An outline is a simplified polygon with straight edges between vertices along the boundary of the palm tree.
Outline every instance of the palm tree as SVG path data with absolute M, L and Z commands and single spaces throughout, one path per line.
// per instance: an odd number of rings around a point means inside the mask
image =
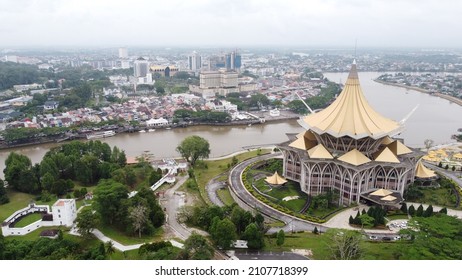
M 113 244 L 113 241 L 109 240 L 111 241 L 106 242 L 106 254 L 110 256 L 111 255 L 116 252 L 115 251 Z

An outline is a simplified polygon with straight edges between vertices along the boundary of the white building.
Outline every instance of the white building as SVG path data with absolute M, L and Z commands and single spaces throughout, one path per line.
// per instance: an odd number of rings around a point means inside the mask
M 62 225 L 70 227 L 73 223 L 77 216 L 77 211 L 76 206 L 75 199 L 60 199 L 54 203 L 52 207 L 53 223 L 56 225 Z
M 235 92 L 239 92 L 238 83 L 238 76 L 237 72 L 231 71 L 206 71 L 200 73 L 200 84 L 199 88 L 190 85 L 190 90 L 196 92 L 208 97 L 212 96 L 216 93 L 226 96 L 228 93 Z
M 149 127 L 160 127 L 168 125 L 168 120 L 165 119 L 161 117 L 162 118 L 156 119 L 152 119 L 152 118 L 146 121 L 146 126 Z
M 119 58 L 128 58 L 128 49 L 124 47 L 120 47 L 122 48 L 119 48 L 118 52 L 119 56 Z
M 188 66 L 189 70 L 196 71 L 200 70 L 202 66 L 202 59 L 200 55 L 195 51 L 189 56 L 188 57 Z
M 146 77 L 146 76 L 149 72 L 149 65 L 148 61 L 141 57 L 134 62 L 134 75 L 136 78 L 141 77 Z
M 41 227 L 48 226 L 62 226 L 71 227 L 73 224 L 77 216 L 77 212 L 75 199 L 58 199 L 53 205 L 50 213 L 50 207 L 47 205 L 37 205 L 34 203 L 29 204 L 28 206 L 15 212 L 4 221 L 1 226 L 3 236 L 18 236 L 25 235 Z M 20 228 L 14 227 L 15 223 L 23 217 L 33 213 L 42 213 L 42 219 Z

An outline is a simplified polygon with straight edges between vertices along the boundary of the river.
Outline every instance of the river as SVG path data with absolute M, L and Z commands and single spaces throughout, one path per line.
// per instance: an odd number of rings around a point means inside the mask
M 372 106 L 378 111 L 385 116 L 398 121 L 408 114 L 416 105 L 420 105 L 416 112 L 406 121 L 406 130 L 400 135 L 407 145 L 414 147 L 422 147 L 425 139 L 432 139 L 437 144 L 445 144 L 454 141 L 449 138 L 462 126 L 462 107 L 443 99 L 411 90 L 380 84 L 372 81 L 382 73 L 366 72 L 360 72 L 359 76 L 363 91 Z M 247 146 L 271 144 L 282 142 L 286 140 L 286 133 L 295 133 L 300 132 L 301 128 L 294 119 L 289 121 L 248 126 L 198 126 L 168 130 L 159 129 L 154 132 L 123 134 L 101 140 L 112 146 L 116 145 L 125 151 L 128 156 L 137 156 L 145 152 L 153 154 L 154 158 L 175 157 L 180 155 L 174 150 L 184 138 L 191 135 L 198 135 L 208 140 L 211 147 L 211 157 L 217 157 L 237 151 Z M 45 144 L 36 146 L 31 146 L 0 151 L 0 170 L 3 171 L 5 160 L 10 151 L 15 151 L 28 156 L 35 163 L 39 162 L 47 151 L 58 144 Z M 326 77 L 335 82 L 346 82 L 347 73 L 326 73 Z M 3 172 L 0 173 L 3 178 Z

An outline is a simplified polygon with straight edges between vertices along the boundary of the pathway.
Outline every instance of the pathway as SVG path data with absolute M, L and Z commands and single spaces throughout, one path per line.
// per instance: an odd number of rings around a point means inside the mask
M 209 235 L 205 232 L 198 229 L 189 228 L 184 224 L 178 223 L 177 214 L 180 208 L 185 205 L 185 193 L 177 191 L 184 183 L 188 178 L 187 176 L 182 176 L 176 183 L 173 187 L 165 191 L 163 200 L 161 198 L 161 204 L 164 208 L 166 213 L 166 222 L 165 226 L 169 227 L 177 237 L 183 240 L 187 239 L 191 234 L 194 231 L 202 235 Z
M 217 193 L 218 189 L 226 188 L 226 184 L 227 183 L 218 181 L 217 178 L 218 178 L 223 175 L 223 173 L 210 180 L 206 186 L 207 195 L 212 203 L 221 207 L 221 206 L 225 206 L 225 205 L 218 196 Z

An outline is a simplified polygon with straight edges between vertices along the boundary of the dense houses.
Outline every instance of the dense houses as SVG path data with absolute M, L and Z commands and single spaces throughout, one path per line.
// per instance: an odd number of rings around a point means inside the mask
M 111 86 L 103 89 L 102 95 L 109 101 L 111 97 L 126 101 L 120 103 L 102 102 L 97 110 L 85 108 L 63 112 L 59 110 L 59 102 L 49 99 L 43 106 L 43 114 L 26 118 L 17 110 L 32 99 L 32 94 L 59 89 L 46 89 L 40 84 L 35 83 L 15 86 L 0 93 L 0 122 L 9 122 L 7 127 L 68 127 L 85 123 L 96 123 L 115 120 L 143 122 L 149 121 L 149 125 L 154 126 L 171 121 L 175 110 L 182 109 L 195 110 L 209 110 L 229 113 L 235 119 L 241 118 L 236 105 L 226 100 L 226 95 L 239 93 L 241 98 L 248 98 L 257 93 L 265 95 L 272 103 L 277 101 L 278 106 L 283 107 L 291 101 L 315 96 L 328 84 L 321 73 L 331 71 L 348 71 L 353 55 L 349 50 L 331 50 L 327 51 L 309 50 L 264 52 L 249 50 L 237 50 L 227 53 L 217 54 L 217 50 L 201 50 L 201 53 L 160 49 L 138 50 L 136 54 L 131 54 L 126 47 L 109 51 L 95 51 L 26 57 L 21 57 L 13 53 L 0 57 L 0 61 L 34 64 L 40 69 L 59 72 L 62 67 L 78 67 L 85 66 L 100 70 L 133 68 L 133 76 L 121 75 L 108 75 Z M 357 60 L 361 62 L 361 71 L 462 71 L 462 59 L 453 53 L 443 54 L 453 59 L 444 63 L 433 60 L 425 53 L 399 53 L 392 51 L 371 51 L 357 54 Z M 462 95 L 462 76 L 455 74 L 408 74 L 382 75 L 384 81 L 407 85 L 458 96 Z M 183 93 L 170 93 L 164 96 L 154 95 L 152 90 L 136 89 L 142 84 L 154 86 L 157 78 L 175 76 L 180 72 L 187 72 L 196 79 L 197 83 L 188 80 Z
M 422 89 L 431 92 L 437 92 L 454 96 L 455 97 L 462 97 L 462 75 L 453 73 L 415 73 L 411 74 L 403 73 L 399 73 L 395 74 L 385 74 L 380 76 L 379 80 L 384 82 Z

